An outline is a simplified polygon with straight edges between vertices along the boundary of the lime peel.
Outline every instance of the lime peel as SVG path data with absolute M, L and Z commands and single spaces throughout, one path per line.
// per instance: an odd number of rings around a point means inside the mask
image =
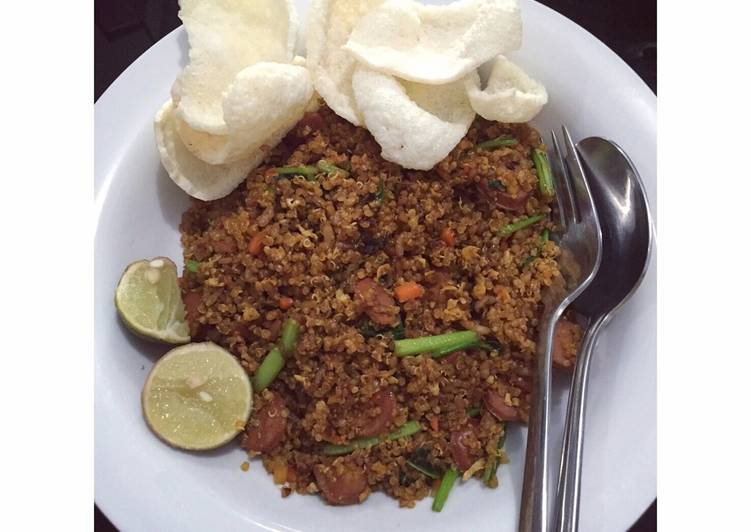
M 216 448 L 229 442 L 242 431 L 249 418 L 252 407 L 252 387 L 248 375 L 235 357 L 219 346 L 210 342 L 188 344 L 173 349 L 156 362 L 145 383 L 142 394 L 143 413 L 147 424 L 158 437 L 173 447 L 189 450 L 207 450 Z
M 118 283 L 115 293 L 115 305 L 121 319 L 128 328 L 140 337 L 171 344 L 183 344 L 189 342 L 190 338 L 185 309 L 177 279 L 177 266 L 169 259 L 162 256 L 149 260 L 143 260 L 132 263 L 125 270 Z

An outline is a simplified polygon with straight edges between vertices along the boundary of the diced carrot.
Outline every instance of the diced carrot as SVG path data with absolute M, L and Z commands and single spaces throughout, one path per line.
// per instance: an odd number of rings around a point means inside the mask
M 410 300 L 420 298 L 425 292 L 424 288 L 419 284 L 413 281 L 409 281 L 396 287 L 394 290 L 395 296 L 398 301 L 403 303 Z
M 433 417 L 428 421 L 430 421 L 430 425 L 432 430 L 435 432 L 437 432 L 439 428 L 438 418 L 437 417 Z
M 456 243 L 456 239 L 454 231 L 449 227 L 445 227 L 441 233 L 441 238 L 444 243 L 448 246 L 453 247 Z
M 263 248 L 263 240 L 264 236 L 262 232 L 259 232 L 251 238 L 249 246 L 249 252 L 253 255 L 259 255 Z
M 278 305 L 281 310 L 287 310 L 292 307 L 294 301 L 292 298 L 288 297 L 281 297 L 279 300 Z

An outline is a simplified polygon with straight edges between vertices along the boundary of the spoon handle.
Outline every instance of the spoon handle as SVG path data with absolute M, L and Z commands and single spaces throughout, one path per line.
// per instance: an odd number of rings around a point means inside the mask
M 582 348 L 576 363 L 568 404 L 561 455 L 560 473 L 555 504 L 556 509 L 555 530 L 559 532 L 575 532 L 578 527 L 582 453 L 586 396 L 590 363 L 598 335 L 606 322 L 606 316 L 601 316 L 590 323 L 582 342 Z

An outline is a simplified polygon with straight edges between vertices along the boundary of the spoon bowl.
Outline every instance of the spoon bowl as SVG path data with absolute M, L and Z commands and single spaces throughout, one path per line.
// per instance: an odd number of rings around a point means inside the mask
M 644 186 L 634 165 L 622 149 L 616 143 L 597 137 L 590 137 L 579 142 L 577 148 L 588 176 L 592 195 L 596 205 L 602 232 L 602 260 L 599 270 L 592 281 L 573 303 L 572 308 L 586 320 L 586 328 L 573 377 L 567 412 L 556 505 L 557 510 L 555 528 L 559 532 L 577 530 L 578 517 L 586 392 L 590 362 L 598 335 L 614 314 L 631 296 L 639 286 L 647 270 L 652 248 L 652 224 Z
M 623 150 L 616 143 L 597 137 L 589 137 L 579 142 L 577 147 L 588 174 L 592 176 L 590 183 L 592 195 L 597 206 L 603 237 L 603 255 L 600 269 L 591 283 L 572 305 L 575 310 L 587 317 L 605 314 L 611 314 L 625 303 L 639 286 L 647 270 L 652 244 L 652 226 L 648 203 L 642 182 L 633 164 Z

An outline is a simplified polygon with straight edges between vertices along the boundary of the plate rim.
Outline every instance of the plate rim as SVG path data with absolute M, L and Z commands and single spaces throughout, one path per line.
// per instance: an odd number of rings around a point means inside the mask
M 101 115 L 122 87 L 139 67 L 156 48 L 163 45 L 164 40 L 179 38 L 175 35 L 183 31 L 184 26 L 180 25 L 162 37 L 141 54 L 126 68 L 119 75 L 95 101 L 95 173 L 94 177 L 95 193 L 95 202 L 94 233 L 99 232 L 104 200 L 115 173 L 111 171 L 99 171 L 97 164 L 102 158 L 98 149 L 97 124 Z M 588 40 L 608 55 L 610 61 L 615 60 L 621 68 L 626 70 L 639 82 L 641 91 L 647 95 L 651 107 L 650 111 L 656 116 L 656 108 L 657 98 L 656 94 L 626 61 L 588 30 L 550 7 L 533 0 L 520 0 L 520 4 L 532 4 L 537 8 L 541 8 L 548 15 L 557 18 L 561 24 L 570 26 L 565 31 L 572 30 L 584 34 Z M 104 515 L 119 529 L 127 529 L 128 524 L 127 519 L 113 510 L 113 506 L 95 482 L 94 501 Z M 656 232 L 656 198 L 652 197 L 650 203 L 653 224 Z M 107 156 L 106 166 L 117 168 L 117 162 Z M 656 483 L 650 488 L 651 500 L 656 499 Z M 634 516 L 634 523 L 649 507 L 650 501 L 639 515 Z M 95 464 L 97 452 L 97 431 L 95 427 Z M 260 522 L 247 523 L 256 527 L 260 530 L 262 526 Z M 95 410 L 97 401 L 97 392 L 95 394 Z M 652 254 L 656 253 L 656 242 Z M 655 266 L 651 264 L 649 270 Z

